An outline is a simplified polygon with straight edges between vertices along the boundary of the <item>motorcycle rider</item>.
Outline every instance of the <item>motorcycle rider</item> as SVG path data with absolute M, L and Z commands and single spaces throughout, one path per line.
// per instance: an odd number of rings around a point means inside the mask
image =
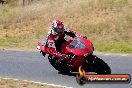
M 65 27 L 62 21 L 57 19 L 56 21 L 55 19 L 52 23 L 52 27 L 48 33 L 47 37 L 46 38 L 46 45 L 48 48 L 46 51 L 50 54 L 57 57 L 59 59 L 69 59 L 70 57 L 62 52 L 60 49 L 60 46 L 67 41 L 64 39 L 65 35 L 67 35 L 73 38 L 76 37 L 76 34 L 72 31 L 70 29 L 66 28 Z

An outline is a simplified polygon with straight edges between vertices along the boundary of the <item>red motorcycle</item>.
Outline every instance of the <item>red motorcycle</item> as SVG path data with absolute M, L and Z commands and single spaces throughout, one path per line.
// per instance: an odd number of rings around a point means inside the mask
M 66 40 L 66 43 L 65 43 L 60 46 L 61 51 L 65 54 L 70 56 L 71 58 L 68 60 L 64 60 L 56 58 L 56 57 L 49 54 L 48 58 L 51 65 L 57 70 L 62 73 L 78 72 L 80 66 L 87 72 L 94 72 L 98 74 L 111 74 L 111 70 L 109 66 L 101 59 L 99 58 L 95 55 L 93 55 L 94 48 L 92 42 L 87 39 L 87 38 L 80 35 L 76 35 L 77 37 L 72 39 Z M 37 48 L 39 49 L 43 56 L 45 56 L 46 50 L 49 47 L 45 47 L 48 45 L 46 45 L 46 41 L 42 40 L 44 41 L 39 42 Z

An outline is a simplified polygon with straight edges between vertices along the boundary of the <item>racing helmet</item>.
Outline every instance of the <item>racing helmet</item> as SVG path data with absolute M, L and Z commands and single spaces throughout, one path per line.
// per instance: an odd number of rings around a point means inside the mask
M 52 23 L 52 28 L 54 31 L 55 32 L 59 34 L 62 34 L 64 31 L 64 25 L 62 21 L 58 20 L 54 20 Z

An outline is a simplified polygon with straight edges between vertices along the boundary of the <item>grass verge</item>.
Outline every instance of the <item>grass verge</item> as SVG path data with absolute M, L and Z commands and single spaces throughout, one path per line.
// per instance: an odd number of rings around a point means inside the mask
M 76 31 L 82 35 L 86 35 L 93 43 L 96 51 L 103 52 L 123 53 L 127 53 L 132 54 L 132 4 L 132 0 L 79 0 L 43 0 L 39 2 L 24 6 L 24 7 L 20 6 L 0 5 L 0 48 L 6 48 L 4 49 L 11 48 L 20 48 L 35 49 L 38 41 L 39 41 L 44 38 L 44 37 L 48 31 L 50 26 L 53 19 L 61 19 L 65 23 L 67 27 L 72 28 Z
M 63 88 L 65 87 L 61 87 L 49 86 L 50 85 L 36 83 L 30 82 L 19 80 L 8 79 L 0 78 L 0 88 Z

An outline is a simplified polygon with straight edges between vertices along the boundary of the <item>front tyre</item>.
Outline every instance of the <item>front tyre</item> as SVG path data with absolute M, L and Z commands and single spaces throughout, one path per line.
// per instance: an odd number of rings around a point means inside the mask
M 95 71 L 97 74 L 111 74 L 111 70 L 107 63 L 106 63 L 101 59 L 96 56 L 93 56 L 92 60 L 93 58 L 93 63 Z

